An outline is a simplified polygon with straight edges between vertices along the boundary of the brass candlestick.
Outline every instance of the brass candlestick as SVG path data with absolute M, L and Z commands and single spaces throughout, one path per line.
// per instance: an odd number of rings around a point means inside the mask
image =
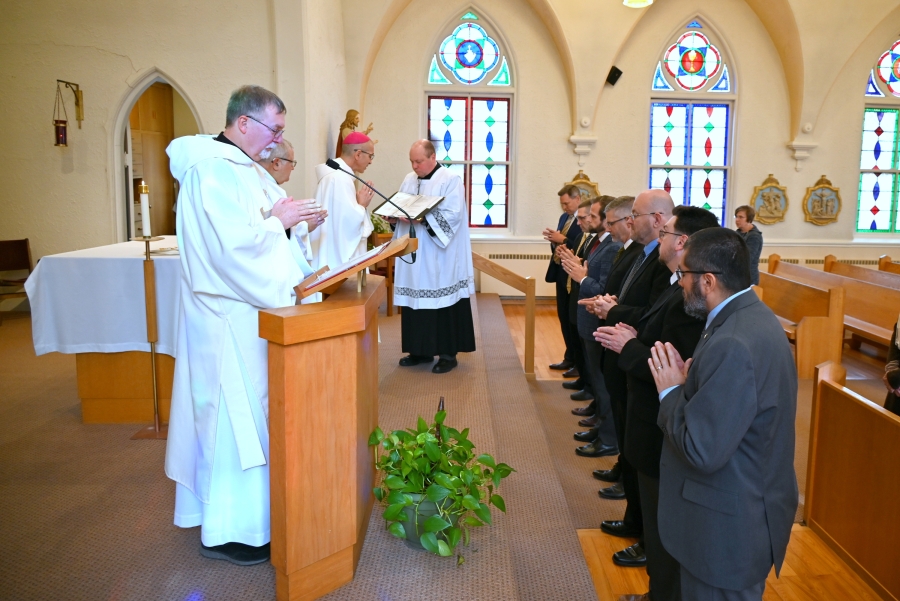
M 147 337 L 150 344 L 154 421 L 153 425 L 143 428 L 132 436 L 132 440 L 143 439 L 165 440 L 167 436 L 167 426 L 160 423 L 157 378 L 156 353 L 155 345 L 158 340 L 157 321 L 156 288 L 155 267 L 150 252 L 150 242 L 164 240 L 162 236 L 156 237 L 134 237 L 131 241 L 143 241 L 145 245 L 144 276 L 144 284 L 147 332 Z

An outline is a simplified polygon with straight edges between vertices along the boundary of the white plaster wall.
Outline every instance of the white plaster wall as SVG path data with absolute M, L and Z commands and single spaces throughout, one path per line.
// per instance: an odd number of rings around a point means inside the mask
M 188 3 L 165 0 L 150 3 L 127 0 L 97 0 L 90 2 L 37 0 L 32 2 L 5 2 L 0 5 L 0 106 L 9 118 L 0 143 L 0 238 L 30 237 L 35 260 L 44 255 L 117 242 L 118 225 L 115 218 L 112 149 L 115 120 L 130 89 L 129 83 L 154 67 L 166 72 L 188 95 L 208 132 L 219 131 L 224 123 L 225 106 L 231 90 L 246 82 L 272 86 L 272 53 L 269 43 L 269 12 L 267 1 L 204 0 Z M 84 92 L 85 120 L 80 131 L 76 125 L 72 92 L 64 90 L 70 123 L 68 148 L 53 147 L 52 116 L 56 78 L 78 82 Z

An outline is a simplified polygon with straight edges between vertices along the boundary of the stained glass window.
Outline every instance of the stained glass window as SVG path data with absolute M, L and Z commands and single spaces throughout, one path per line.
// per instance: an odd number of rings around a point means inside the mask
M 878 77 L 888 88 L 891 93 L 895 96 L 900 97 L 900 40 L 898 40 L 878 60 L 875 71 Z
M 864 112 L 860 164 L 857 228 L 858 232 L 900 232 L 898 220 L 898 176 L 900 172 L 898 168 L 898 118 L 900 110 L 884 108 L 866 108 Z
M 697 19 L 685 25 L 685 29 L 679 36 L 675 42 L 666 49 L 654 74 L 651 87 L 653 91 L 674 92 L 678 91 L 695 92 L 704 90 L 711 93 L 733 93 L 733 83 L 727 67 L 719 50 L 705 32 L 697 31 L 704 28 Z
M 463 178 L 469 207 L 470 227 L 506 227 L 508 222 L 509 121 L 510 111 L 510 98 L 450 97 L 430 96 L 428 100 L 428 137 L 435 146 L 438 159 L 443 165 L 456 172 Z
M 465 85 L 474 85 L 485 82 L 492 86 L 512 86 L 512 79 L 507 60 L 503 55 L 498 44 L 479 23 L 473 22 L 479 20 L 478 16 L 471 11 L 464 14 L 460 20 L 464 22 L 456 27 L 451 34 L 442 41 L 432 63 L 427 80 L 429 84 L 443 85 L 451 83 L 447 74 L 458 82 Z
M 650 148 L 649 153 L 650 173 L 649 184 L 651 188 L 662 188 L 669 192 L 676 204 L 684 204 L 704 208 L 716 214 L 724 226 L 727 190 L 730 104 L 713 103 L 668 102 L 653 102 L 651 106 L 650 125 Z

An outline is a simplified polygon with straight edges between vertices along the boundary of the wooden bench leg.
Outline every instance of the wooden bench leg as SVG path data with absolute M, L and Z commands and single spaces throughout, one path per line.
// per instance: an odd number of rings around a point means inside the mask
M 851 334 L 849 339 L 846 341 L 850 349 L 856 350 L 858 351 L 860 349 L 862 340 L 859 336 L 855 334 Z

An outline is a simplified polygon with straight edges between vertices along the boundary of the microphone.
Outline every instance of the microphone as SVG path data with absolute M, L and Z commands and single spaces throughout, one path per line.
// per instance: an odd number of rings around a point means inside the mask
M 416 238 L 416 233 L 413 220 L 407 212 L 402 208 L 381 193 L 376 189 L 354 173 L 343 169 L 335 160 L 328 158 L 325 163 L 329 168 L 343 172 L 353 177 L 358 180 L 364 185 L 402 212 L 406 218 L 410 221 L 409 236 L 412 240 Z M 414 250 L 411 254 L 411 259 L 410 263 L 414 263 L 416 259 L 416 253 Z

